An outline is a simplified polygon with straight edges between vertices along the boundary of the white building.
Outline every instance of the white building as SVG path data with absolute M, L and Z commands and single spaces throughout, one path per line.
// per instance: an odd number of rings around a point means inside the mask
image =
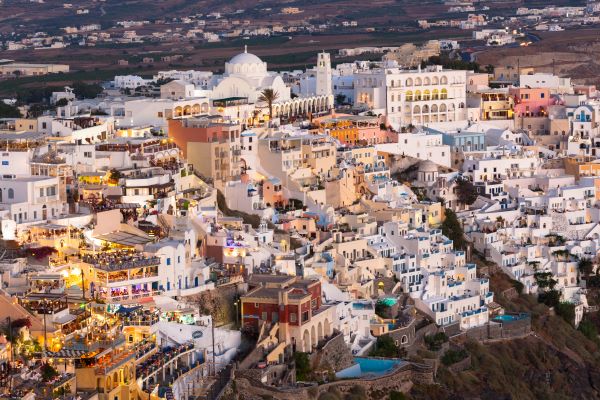
M 363 106 L 385 115 L 389 124 L 396 129 L 410 124 L 417 125 L 437 122 L 458 121 L 467 119 L 466 104 L 466 81 L 467 71 L 451 70 L 445 70 L 440 66 L 429 66 L 425 69 L 403 70 L 394 63 L 387 63 L 385 67 L 356 72 L 354 80 L 354 106 Z
M 133 89 L 144 86 L 148 85 L 152 80 L 143 78 L 139 76 L 133 75 L 121 75 L 119 76 L 115 76 L 113 83 L 113 87 L 120 89 Z

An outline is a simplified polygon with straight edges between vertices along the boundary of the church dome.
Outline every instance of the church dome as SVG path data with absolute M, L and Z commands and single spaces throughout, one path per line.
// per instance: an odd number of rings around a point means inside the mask
M 262 64 L 262 60 L 257 56 L 251 53 L 244 52 L 236 55 L 229 60 L 229 64 L 235 65 L 236 64 Z
M 425 160 L 420 163 L 418 170 L 420 172 L 438 172 L 438 165 L 429 160 Z
M 261 78 L 267 75 L 267 64 L 254 54 L 247 52 L 247 48 L 245 48 L 244 52 L 237 55 L 230 59 L 225 65 L 225 70 L 226 76 L 234 75 L 247 77 L 252 79 L 256 78 L 257 79 Z

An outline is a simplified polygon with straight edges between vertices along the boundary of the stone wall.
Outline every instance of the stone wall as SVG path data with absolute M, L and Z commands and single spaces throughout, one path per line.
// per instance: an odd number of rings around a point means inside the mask
M 467 331 L 451 337 L 454 342 L 461 342 L 468 338 L 480 341 L 494 340 L 518 338 L 530 334 L 531 330 L 531 321 L 530 317 L 526 317 L 519 320 L 501 323 L 491 322 L 479 327 L 472 328 Z
M 334 388 L 343 393 L 351 393 L 354 386 L 363 386 L 369 395 L 384 395 L 393 390 L 404 392 L 408 392 L 414 383 L 433 384 L 433 367 L 422 364 L 407 363 L 389 374 L 369 379 L 351 379 L 332 382 L 323 385 L 286 389 L 269 386 L 247 375 L 235 373 L 233 381 L 219 398 L 223 400 L 237 399 L 244 400 L 261 400 L 268 396 L 275 400 L 314 400 L 321 394 Z
M 314 369 L 321 370 L 331 369 L 336 372 L 351 366 L 354 362 L 352 354 L 348 346 L 344 340 L 344 335 L 339 332 L 331 339 L 316 353 L 316 358 L 312 361 L 317 365 L 314 365 Z
M 414 318 L 407 326 L 401 327 L 397 329 L 390 331 L 382 336 L 386 335 L 392 338 L 397 345 L 402 348 L 407 348 L 413 345 L 415 341 L 416 337 L 415 325 L 417 325 Z

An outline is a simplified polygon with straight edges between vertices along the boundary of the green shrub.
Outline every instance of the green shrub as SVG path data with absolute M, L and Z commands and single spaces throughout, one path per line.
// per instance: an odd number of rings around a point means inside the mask
M 408 400 L 408 398 L 404 393 L 396 391 L 391 391 L 393 392 L 390 392 L 389 400 Z
M 594 323 L 588 320 L 583 320 L 579 325 L 578 330 L 582 333 L 589 339 L 593 341 L 598 341 L 598 332 L 597 328 L 594 324 Z
M 560 316 L 567 322 L 571 324 L 574 324 L 575 318 L 575 307 L 572 303 L 566 302 L 560 302 L 555 308 L 556 314 Z
M 381 357 L 394 358 L 399 357 L 400 353 L 400 348 L 396 345 L 391 337 L 386 335 L 387 336 L 380 336 L 378 337 L 374 347 L 371 351 L 369 355 L 375 357 Z
M 463 349 L 459 350 L 455 350 L 449 349 L 443 356 L 441 359 L 442 363 L 447 366 L 451 365 L 463 360 L 468 357 L 468 353 Z
M 308 354 L 309 353 L 299 352 L 294 353 L 294 357 L 296 369 L 296 376 L 297 380 L 302 381 L 310 380 L 311 372 L 310 360 Z
M 448 341 L 448 338 L 446 334 L 442 332 L 438 332 L 438 333 L 431 335 L 425 335 L 424 340 L 429 350 L 436 351 L 440 350 L 442 346 L 442 344 Z

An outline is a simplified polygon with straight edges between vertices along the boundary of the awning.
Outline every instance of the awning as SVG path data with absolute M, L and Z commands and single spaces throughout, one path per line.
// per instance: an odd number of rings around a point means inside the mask
M 153 239 L 141 230 L 129 225 L 121 223 L 116 230 L 98 235 L 94 235 L 94 238 L 113 243 L 130 246 L 141 245 L 154 241 Z
M 51 358 L 80 358 L 88 352 L 83 350 L 61 349 L 60 351 L 56 352 L 49 352 L 48 351 L 47 356 Z
M 76 319 L 78 317 L 72 314 L 66 314 L 55 319 L 54 322 L 55 323 L 63 325 L 68 323 Z

